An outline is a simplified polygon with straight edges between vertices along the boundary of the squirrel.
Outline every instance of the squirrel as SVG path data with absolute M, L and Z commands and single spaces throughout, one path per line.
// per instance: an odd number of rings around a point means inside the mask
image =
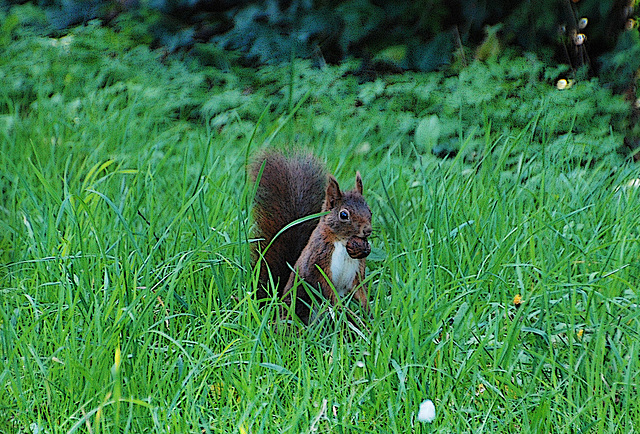
M 260 264 L 258 299 L 267 298 L 268 283 L 272 280 L 277 287 L 278 296 L 290 307 L 294 290 L 297 286 L 295 313 L 305 324 L 309 323 L 312 299 L 300 281 L 304 281 L 316 289 L 334 305 L 338 296 L 343 297 L 350 294 L 368 311 L 368 292 L 362 283 L 365 273 L 365 259 L 371 251 L 368 239 L 372 232 L 372 213 L 363 195 L 363 185 L 360 173 L 356 173 L 354 190 L 341 191 L 337 181 L 313 155 L 299 153 L 287 156 L 280 152 L 268 151 L 256 158 L 250 166 L 250 175 L 254 183 L 258 181 L 254 201 L 253 214 L 258 242 L 253 244 L 253 261 Z M 276 237 L 283 228 L 295 220 L 321 212 L 327 213 L 319 218 L 294 225 Z

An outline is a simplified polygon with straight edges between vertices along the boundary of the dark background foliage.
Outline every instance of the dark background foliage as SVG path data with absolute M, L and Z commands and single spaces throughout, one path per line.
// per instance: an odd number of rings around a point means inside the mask
M 464 48 L 475 50 L 475 56 L 484 57 L 499 53 L 500 48 L 490 46 L 493 42 L 535 52 L 577 68 L 587 63 L 597 72 L 614 60 L 601 57 L 607 53 L 625 48 L 620 42 L 636 26 L 634 18 L 634 0 L 548 0 L 515 2 L 503 0 L 493 1 L 483 0 L 422 0 L 410 2 L 398 0 L 158 0 L 39 0 L 32 3 L 47 10 L 52 27 L 59 30 L 96 18 L 112 21 L 126 12 L 133 21 L 146 25 L 155 43 L 167 46 L 170 50 L 193 47 L 196 43 L 214 43 L 220 47 L 241 51 L 245 60 L 266 63 L 286 61 L 292 54 L 337 62 L 351 55 L 366 59 L 381 58 L 403 68 L 429 71 L 450 64 L 458 51 Z M 576 45 L 577 34 L 585 35 L 584 43 Z M 385 56 L 383 52 L 391 47 L 397 47 Z
M 640 49 L 634 0 L 547 0 L 514 2 L 506 0 L 421 0 L 409 2 L 401 0 L 109 0 L 38 0 L 29 3 L 46 10 L 47 24 L 38 23 L 39 30 L 63 34 L 65 29 L 95 19 L 135 34 L 141 42 L 170 52 L 181 51 L 196 57 L 204 64 L 224 69 L 237 62 L 246 66 L 287 62 L 293 57 L 309 58 L 319 68 L 327 63 L 337 63 L 348 57 L 361 59 L 360 69 L 353 71 L 365 82 L 388 72 L 448 70 L 457 73 L 475 59 L 488 60 L 497 58 L 505 51 L 532 52 L 547 63 L 569 65 L 569 78 L 577 79 L 598 75 L 602 84 L 628 96 L 631 130 L 638 129 L 638 98 L 636 88 L 640 59 Z M 627 146 L 637 147 L 639 131 L 630 131 Z M 2 8 L 6 14 L 12 4 L 4 2 Z M 552 84 L 560 77 L 550 77 Z

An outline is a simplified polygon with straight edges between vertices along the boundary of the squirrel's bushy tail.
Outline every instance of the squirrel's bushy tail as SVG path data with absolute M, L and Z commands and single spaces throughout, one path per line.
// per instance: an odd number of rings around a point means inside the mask
M 262 239 L 253 245 L 253 261 L 255 266 L 261 252 L 265 257 L 260 263 L 260 287 L 257 298 L 266 298 L 270 276 L 277 285 L 278 294 L 281 295 L 287 283 L 291 270 L 310 237 L 317 223 L 317 219 L 312 220 L 296 225 L 279 235 L 265 252 L 265 250 L 280 230 L 288 224 L 298 219 L 321 211 L 325 195 L 327 176 L 325 168 L 312 154 L 301 154 L 285 155 L 279 152 L 270 151 L 260 155 L 250 166 L 251 179 L 255 182 L 264 164 L 264 168 L 254 200 L 253 216 L 256 227 L 256 238 Z

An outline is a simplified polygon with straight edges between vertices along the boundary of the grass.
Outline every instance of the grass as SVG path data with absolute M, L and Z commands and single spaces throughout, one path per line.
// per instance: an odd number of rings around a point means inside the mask
M 107 61 L 94 54 L 105 29 L 90 26 L 76 30 L 67 64 L 58 60 L 60 45 L 30 34 L 16 37 L 3 49 L 14 54 L 1 66 L 6 87 L 1 88 L 0 185 L 2 189 L 0 231 L 0 432 L 132 432 L 636 432 L 640 429 L 639 381 L 640 194 L 626 183 L 640 177 L 639 167 L 595 159 L 587 148 L 581 162 L 557 149 L 558 136 L 549 132 L 551 103 L 530 108 L 535 115 L 522 129 L 493 128 L 491 107 L 483 108 L 482 134 L 465 140 L 465 125 L 455 125 L 461 150 L 455 158 L 439 160 L 390 128 L 395 112 L 363 108 L 347 120 L 336 101 L 308 94 L 318 76 L 300 78 L 293 87 L 271 70 L 271 95 L 259 91 L 242 106 L 228 102 L 243 98 L 243 81 L 212 70 L 201 74 L 188 60 L 165 59 L 142 47 L 119 46 Z M 350 331 L 341 308 L 334 322 L 326 314 L 310 326 L 276 331 L 270 321 L 276 300 L 260 312 L 253 297 L 257 282 L 249 261 L 251 186 L 246 185 L 245 160 L 261 146 L 306 146 L 327 160 L 329 168 L 346 184 L 359 168 L 374 215 L 375 261 L 368 261 L 372 317 L 363 336 Z M 415 421 L 420 402 L 433 399 L 438 417 L 431 425 Z M 38 51 L 39 67 L 27 71 L 19 59 L 26 47 Z M 352 101 L 359 85 L 346 76 L 345 99 Z M 333 69 L 326 74 L 339 77 L 343 70 Z M 368 131 L 368 122 L 385 128 Z

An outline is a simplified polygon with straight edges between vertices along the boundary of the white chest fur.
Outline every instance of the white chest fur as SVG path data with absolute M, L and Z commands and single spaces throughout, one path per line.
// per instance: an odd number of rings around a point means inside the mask
M 330 268 L 332 281 L 336 290 L 341 297 L 347 294 L 352 287 L 356 274 L 359 269 L 359 260 L 351 258 L 346 251 L 345 242 L 334 242 L 334 251 L 332 255 Z

